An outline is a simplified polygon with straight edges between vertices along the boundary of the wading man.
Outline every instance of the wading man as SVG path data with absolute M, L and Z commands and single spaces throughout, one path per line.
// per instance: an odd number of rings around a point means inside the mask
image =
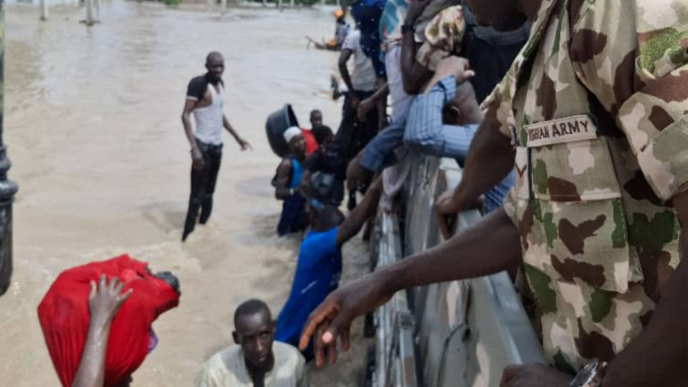
M 207 73 L 191 80 L 188 87 L 185 106 L 182 115 L 182 121 L 186 135 L 191 147 L 192 168 L 191 175 L 191 191 L 188 210 L 182 238 L 183 242 L 193 231 L 197 221 L 204 225 L 211 215 L 213 203 L 213 196 L 221 163 L 223 142 L 222 137 L 223 127 L 232 135 L 243 151 L 252 149 L 250 144 L 239 136 L 224 114 L 223 107 L 225 96 L 225 91 L 222 76 L 225 68 L 224 59 L 220 53 L 214 52 L 207 56 L 206 65 Z M 196 131 L 193 130 L 190 118 L 192 112 L 196 122 Z
M 317 327 L 316 358 L 322 364 L 325 349 L 332 349 L 338 337 L 347 338 L 351 319 L 385 303 L 397 290 L 437 282 L 483 276 L 521 265 L 524 269 L 527 287 L 533 294 L 539 317 L 535 318 L 550 366 L 530 365 L 508 367 L 504 372 L 500 387 L 674 387 L 686 386 L 685 365 L 688 361 L 685 327 L 688 323 L 688 264 L 682 261 L 688 250 L 688 59 L 684 37 L 688 35 L 688 5 L 685 1 L 623 0 L 590 1 L 574 0 L 467 0 L 478 20 L 501 30 L 515 29 L 526 17 L 534 22 L 530 39 L 505 78 L 483 105 L 488 110 L 469 151 L 461 186 L 451 195 L 444 197 L 437 211 L 442 215 L 454 213 L 502 179 L 515 166 L 517 173 L 516 183 L 504 205 L 473 228 L 438 247 L 390 266 L 333 293 L 312 315 L 301 344 L 304 348 Z
M 268 306 L 261 300 L 249 300 L 240 305 L 237 309 L 234 316 L 235 331 L 232 333 L 235 344 L 215 354 L 205 363 L 195 382 L 195 387 L 308 387 L 305 366 L 305 361 L 296 348 L 284 343 L 274 342 L 275 324 Z

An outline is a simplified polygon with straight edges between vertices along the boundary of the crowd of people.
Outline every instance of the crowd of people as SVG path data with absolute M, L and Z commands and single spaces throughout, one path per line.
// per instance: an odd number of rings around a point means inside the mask
M 686 244 L 682 224 L 688 223 L 688 130 L 685 117 L 688 107 L 686 35 L 688 6 L 681 1 L 465 0 L 356 0 L 350 8 L 356 27 L 350 32 L 344 10 L 337 11 L 336 39 L 316 47 L 340 51 L 339 69 L 346 88 L 341 122 L 336 132 L 324 125 L 321 111 L 311 112 L 311 128 L 288 127 L 282 135 L 288 149 L 272 182 L 283 208 L 277 229 L 279 236 L 304 232 L 290 297 L 275 319 L 262 300 L 245 301 L 235 312 L 234 345 L 209 358 L 196 380 L 197 387 L 246 386 L 306 386 L 305 363 L 312 360 L 319 366 L 336 359 L 338 341 L 347 350 L 352 320 L 384 304 L 399 290 L 439 282 L 479 277 L 507 270 L 528 309 L 549 365 L 521 365 L 505 368 L 500 387 L 685 386 L 680 366 L 687 360 L 684 330 L 688 320 L 685 299 L 688 270 L 680 259 Z M 446 242 L 338 288 L 344 259 L 341 250 L 379 210 L 393 211 L 417 154 L 454 158 L 465 169 L 461 185 L 438 198 L 435 211 Z M 182 240 L 211 216 L 213 194 L 222 155 L 222 129 L 226 128 L 243 150 L 251 149 L 222 114 L 224 61 L 218 52 L 207 56 L 207 74 L 190 82 L 182 120 L 192 150 L 191 197 Z M 88 300 L 92 319 L 79 366 L 74 368 L 73 386 L 118 386 L 130 380 L 107 380 L 104 360 L 109 322 L 130 296 L 117 281 L 99 281 Z M 474 228 L 454 237 L 451 220 L 464 209 L 479 207 L 486 216 Z M 339 211 L 348 191 L 348 216 Z M 195 132 L 189 115 L 196 115 Z

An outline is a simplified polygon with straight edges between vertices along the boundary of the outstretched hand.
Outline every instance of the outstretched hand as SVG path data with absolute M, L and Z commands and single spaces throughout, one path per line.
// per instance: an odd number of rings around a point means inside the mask
M 253 149 L 250 143 L 247 141 L 243 139 L 238 139 L 237 141 L 242 151 L 253 150 Z
M 90 314 L 92 321 L 105 325 L 109 325 L 115 317 L 123 303 L 132 295 L 133 291 L 132 288 L 122 294 L 123 287 L 123 283 L 114 277 L 108 282 L 104 273 L 100 278 L 99 282 L 91 281 L 91 289 L 88 300 Z
M 300 340 L 300 349 L 305 350 L 313 337 L 316 366 L 322 367 L 328 358 L 331 365 L 337 361 L 337 339 L 341 340 L 342 350 L 347 351 L 350 346 L 350 328 L 353 321 L 356 317 L 363 315 L 374 310 L 388 301 L 394 293 L 378 273 L 373 273 L 334 292 L 309 316 Z

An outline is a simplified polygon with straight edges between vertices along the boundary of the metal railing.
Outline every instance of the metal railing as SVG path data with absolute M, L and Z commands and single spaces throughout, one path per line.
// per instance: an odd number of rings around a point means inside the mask
M 504 367 L 510 364 L 544 363 L 541 347 L 511 282 L 506 272 L 490 276 L 471 280 L 437 284 L 399 293 L 377 312 L 377 371 L 375 381 L 376 386 L 414 387 L 418 386 L 441 387 L 498 387 Z M 392 214 L 381 213 L 378 218 L 376 245 L 374 251 L 379 266 L 390 264 L 404 257 L 437 245 L 442 239 L 434 217 L 433 207 L 435 199 L 447 188 L 457 186 L 461 178 L 461 170 L 454 161 L 421 156 L 415 156 L 406 194 L 406 214 L 403 247 L 399 220 Z M 480 220 L 479 211 L 469 211 L 461 214 L 457 232 L 462 232 Z M 456 259 L 471 259 L 457 255 Z

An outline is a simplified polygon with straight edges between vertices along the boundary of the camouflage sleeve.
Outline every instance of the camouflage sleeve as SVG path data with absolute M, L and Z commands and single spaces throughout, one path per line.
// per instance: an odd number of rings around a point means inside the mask
M 431 71 L 435 71 L 440 61 L 445 58 L 453 54 L 458 54 L 461 49 L 461 44 L 465 28 L 465 23 L 462 6 L 453 6 L 443 10 L 434 17 L 427 26 L 425 30 L 425 41 L 418 51 L 416 59 L 419 63 Z
M 598 99 L 607 111 L 612 112 L 616 117 L 618 125 L 627 137 L 641 169 L 656 194 L 664 200 L 668 200 L 683 190 L 688 180 L 688 81 L 688 4 L 678 0 L 658 1 L 652 0 L 625 0 L 617 1 L 587 2 L 582 6 L 574 25 L 571 55 L 582 81 Z
M 499 130 L 503 135 L 512 140 L 514 135 L 515 121 L 511 104 L 510 92 L 512 81 L 511 71 L 505 77 L 486 98 L 481 105 L 482 110 L 485 118 L 486 123 L 490 128 Z

